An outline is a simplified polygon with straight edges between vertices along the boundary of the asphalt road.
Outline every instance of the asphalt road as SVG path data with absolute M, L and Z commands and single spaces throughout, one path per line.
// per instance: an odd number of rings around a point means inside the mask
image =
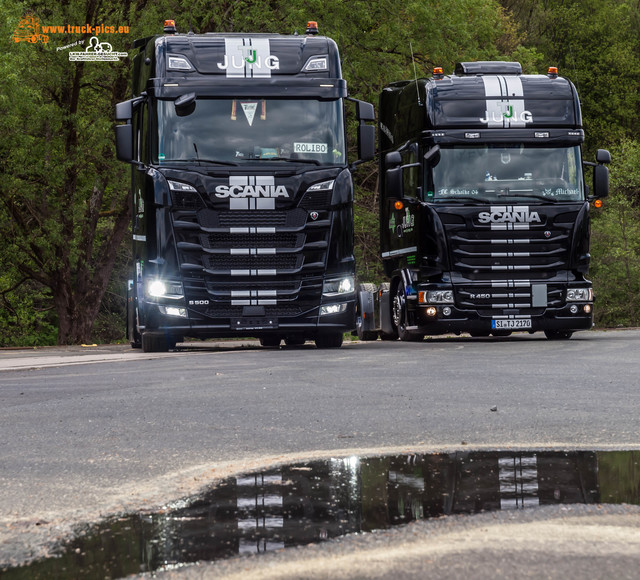
M 152 507 L 193 493 L 226 475 L 292 460 L 340 455 L 438 451 L 461 449 L 640 449 L 640 330 L 577 333 L 571 341 L 548 341 L 541 335 L 517 335 L 504 339 L 441 338 L 419 343 L 348 343 L 339 350 L 319 350 L 312 346 L 267 351 L 249 343 L 199 346 L 173 353 L 149 355 L 122 346 L 0 351 L 0 566 L 42 556 L 77 523 L 91 521 L 118 511 Z M 624 524 L 613 526 L 626 538 L 615 549 L 639 557 L 638 514 L 631 509 Z M 322 569 L 313 564 L 302 577 L 336 577 L 335 570 L 325 569 L 326 576 L 314 576 L 309 570 Z M 365 569 L 346 577 L 368 577 Z M 426 555 L 414 550 L 412 557 L 422 561 Z M 409 557 L 400 549 L 399 558 Z

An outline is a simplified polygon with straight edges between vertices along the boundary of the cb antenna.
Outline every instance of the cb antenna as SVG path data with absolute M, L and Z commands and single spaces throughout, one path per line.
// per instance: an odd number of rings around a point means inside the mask
M 416 86 L 417 98 L 418 106 L 421 106 L 422 104 L 420 100 L 419 88 L 417 82 L 417 72 L 414 55 L 411 41 L 410 43 L 410 47 L 412 62 L 414 70 L 414 78 Z

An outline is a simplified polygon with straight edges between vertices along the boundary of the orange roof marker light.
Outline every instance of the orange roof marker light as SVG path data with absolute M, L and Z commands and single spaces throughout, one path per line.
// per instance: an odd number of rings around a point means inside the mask
M 175 34 L 177 31 L 175 20 L 171 19 L 169 19 L 164 21 L 164 33 L 169 34 Z
M 311 35 L 316 35 L 319 33 L 317 21 L 308 21 L 307 25 L 306 34 Z
M 444 74 L 443 67 L 434 67 L 433 72 L 433 77 L 436 79 L 442 79 L 444 78 Z
M 554 79 L 558 77 L 558 68 L 552 66 L 548 68 L 548 72 L 547 76 L 550 78 Z

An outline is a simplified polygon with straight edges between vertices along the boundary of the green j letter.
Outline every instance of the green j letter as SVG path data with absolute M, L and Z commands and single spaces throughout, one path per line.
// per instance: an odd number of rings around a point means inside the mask
M 251 64 L 255 63 L 257 58 L 257 54 L 256 50 L 251 50 L 250 52 L 251 56 L 251 60 L 249 57 L 245 57 L 246 63 L 247 61 L 250 65 Z
M 505 118 L 509 118 L 513 117 L 513 106 L 508 106 L 508 113 L 505 113 L 503 114 Z

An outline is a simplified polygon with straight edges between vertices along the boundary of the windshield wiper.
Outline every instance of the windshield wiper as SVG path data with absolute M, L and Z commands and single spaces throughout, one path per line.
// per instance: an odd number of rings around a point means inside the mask
M 199 163 L 203 163 L 219 165 L 228 166 L 238 166 L 238 163 L 234 162 L 227 161 L 213 160 L 197 158 L 191 158 L 187 159 L 184 159 L 164 161 L 165 163 L 170 162 L 182 162 Z
M 513 197 L 514 199 L 525 198 L 530 198 L 552 203 L 557 203 L 559 200 L 542 195 L 538 194 L 525 194 L 516 192 L 516 193 L 497 194 L 499 198 L 505 197 Z
M 477 197 L 465 196 L 448 196 L 446 197 L 441 197 L 431 200 L 426 200 L 432 202 L 445 203 L 450 202 L 458 204 L 470 203 L 471 204 L 487 204 L 494 203 L 495 200 Z
M 309 163 L 317 165 L 321 165 L 320 161 L 313 159 L 306 159 L 279 157 L 267 157 L 263 158 L 250 159 L 247 161 L 282 161 L 296 163 Z

